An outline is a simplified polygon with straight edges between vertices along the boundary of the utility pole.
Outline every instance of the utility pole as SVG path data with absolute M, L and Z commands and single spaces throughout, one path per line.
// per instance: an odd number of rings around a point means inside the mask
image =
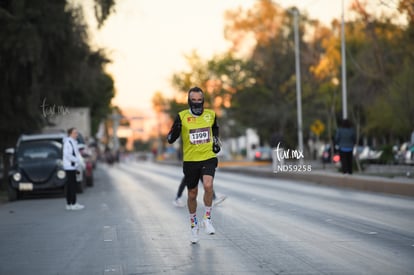
M 113 109 L 111 117 L 113 122 L 113 148 L 114 152 L 117 152 L 119 148 L 119 140 L 117 134 L 121 117 L 119 113 L 118 113 L 116 109 Z
M 346 75 L 346 59 L 345 38 L 345 33 L 344 12 L 344 0 L 342 0 L 342 12 L 341 33 L 341 46 L 342 66 L 342 101 L 343 119 L 347 119 L 348 118 L 347 109 L 347 96 Z
M 298 134 L 298 149 L 300 152 L 304 152 L 303 145 L 303 140 L 302 117 L 302 113 L 301 90 L 301 84 L 300 61 L 300 52 L 299 43 L 300 45 L 299 36 L 299 28 L 298 24 L 299 18 L 299 12 L 297 8 L 293 8 L 294 22 L 294 27 L 295 49 L 295 54 L 296 76 L 296 83 L 297 105 L 297 112 L 298 130 L 297 128 Z M 303 158 L 299 158 L 299 164 L 303 164 Z

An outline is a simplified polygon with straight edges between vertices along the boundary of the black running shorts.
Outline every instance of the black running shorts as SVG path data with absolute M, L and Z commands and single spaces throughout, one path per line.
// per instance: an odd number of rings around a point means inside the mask
M 215 170 L 218 164 L 218 160 L 216 157 L 203 161 L 188 161 L 183 163 L 183 170 L 185 178 L 185 182 L 188 189 L 191 189 L 196 188 L 200 179 L 204 175 L 209 175 L 213 177 L 215 176 Z

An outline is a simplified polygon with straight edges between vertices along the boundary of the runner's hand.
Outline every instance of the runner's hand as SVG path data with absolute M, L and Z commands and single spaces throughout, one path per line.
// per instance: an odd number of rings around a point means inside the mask
M 221 143 L 219 139 L 219 138 L 214 136 L 213 139 L 213 152 L 217 154 L 218 153 L 220 152 L 221 148 Z

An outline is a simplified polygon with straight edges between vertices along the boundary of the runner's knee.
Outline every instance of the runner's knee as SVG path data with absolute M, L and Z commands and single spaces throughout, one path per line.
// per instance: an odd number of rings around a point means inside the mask
M 192 188 L 194 189 L 188 189 L 188 198 L 192 200 L 195 200 L 197 197 L 198 189 L 196 188 Z

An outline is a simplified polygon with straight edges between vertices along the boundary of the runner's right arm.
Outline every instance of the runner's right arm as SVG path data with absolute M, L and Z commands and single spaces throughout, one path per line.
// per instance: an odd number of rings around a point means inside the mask
M 168 134 L 167 139 L 168 143 L 171 144 L 175 142 L 180 135 L 181 133 L 181 120 L 179 115 L 177 115 L 171 128 Z

